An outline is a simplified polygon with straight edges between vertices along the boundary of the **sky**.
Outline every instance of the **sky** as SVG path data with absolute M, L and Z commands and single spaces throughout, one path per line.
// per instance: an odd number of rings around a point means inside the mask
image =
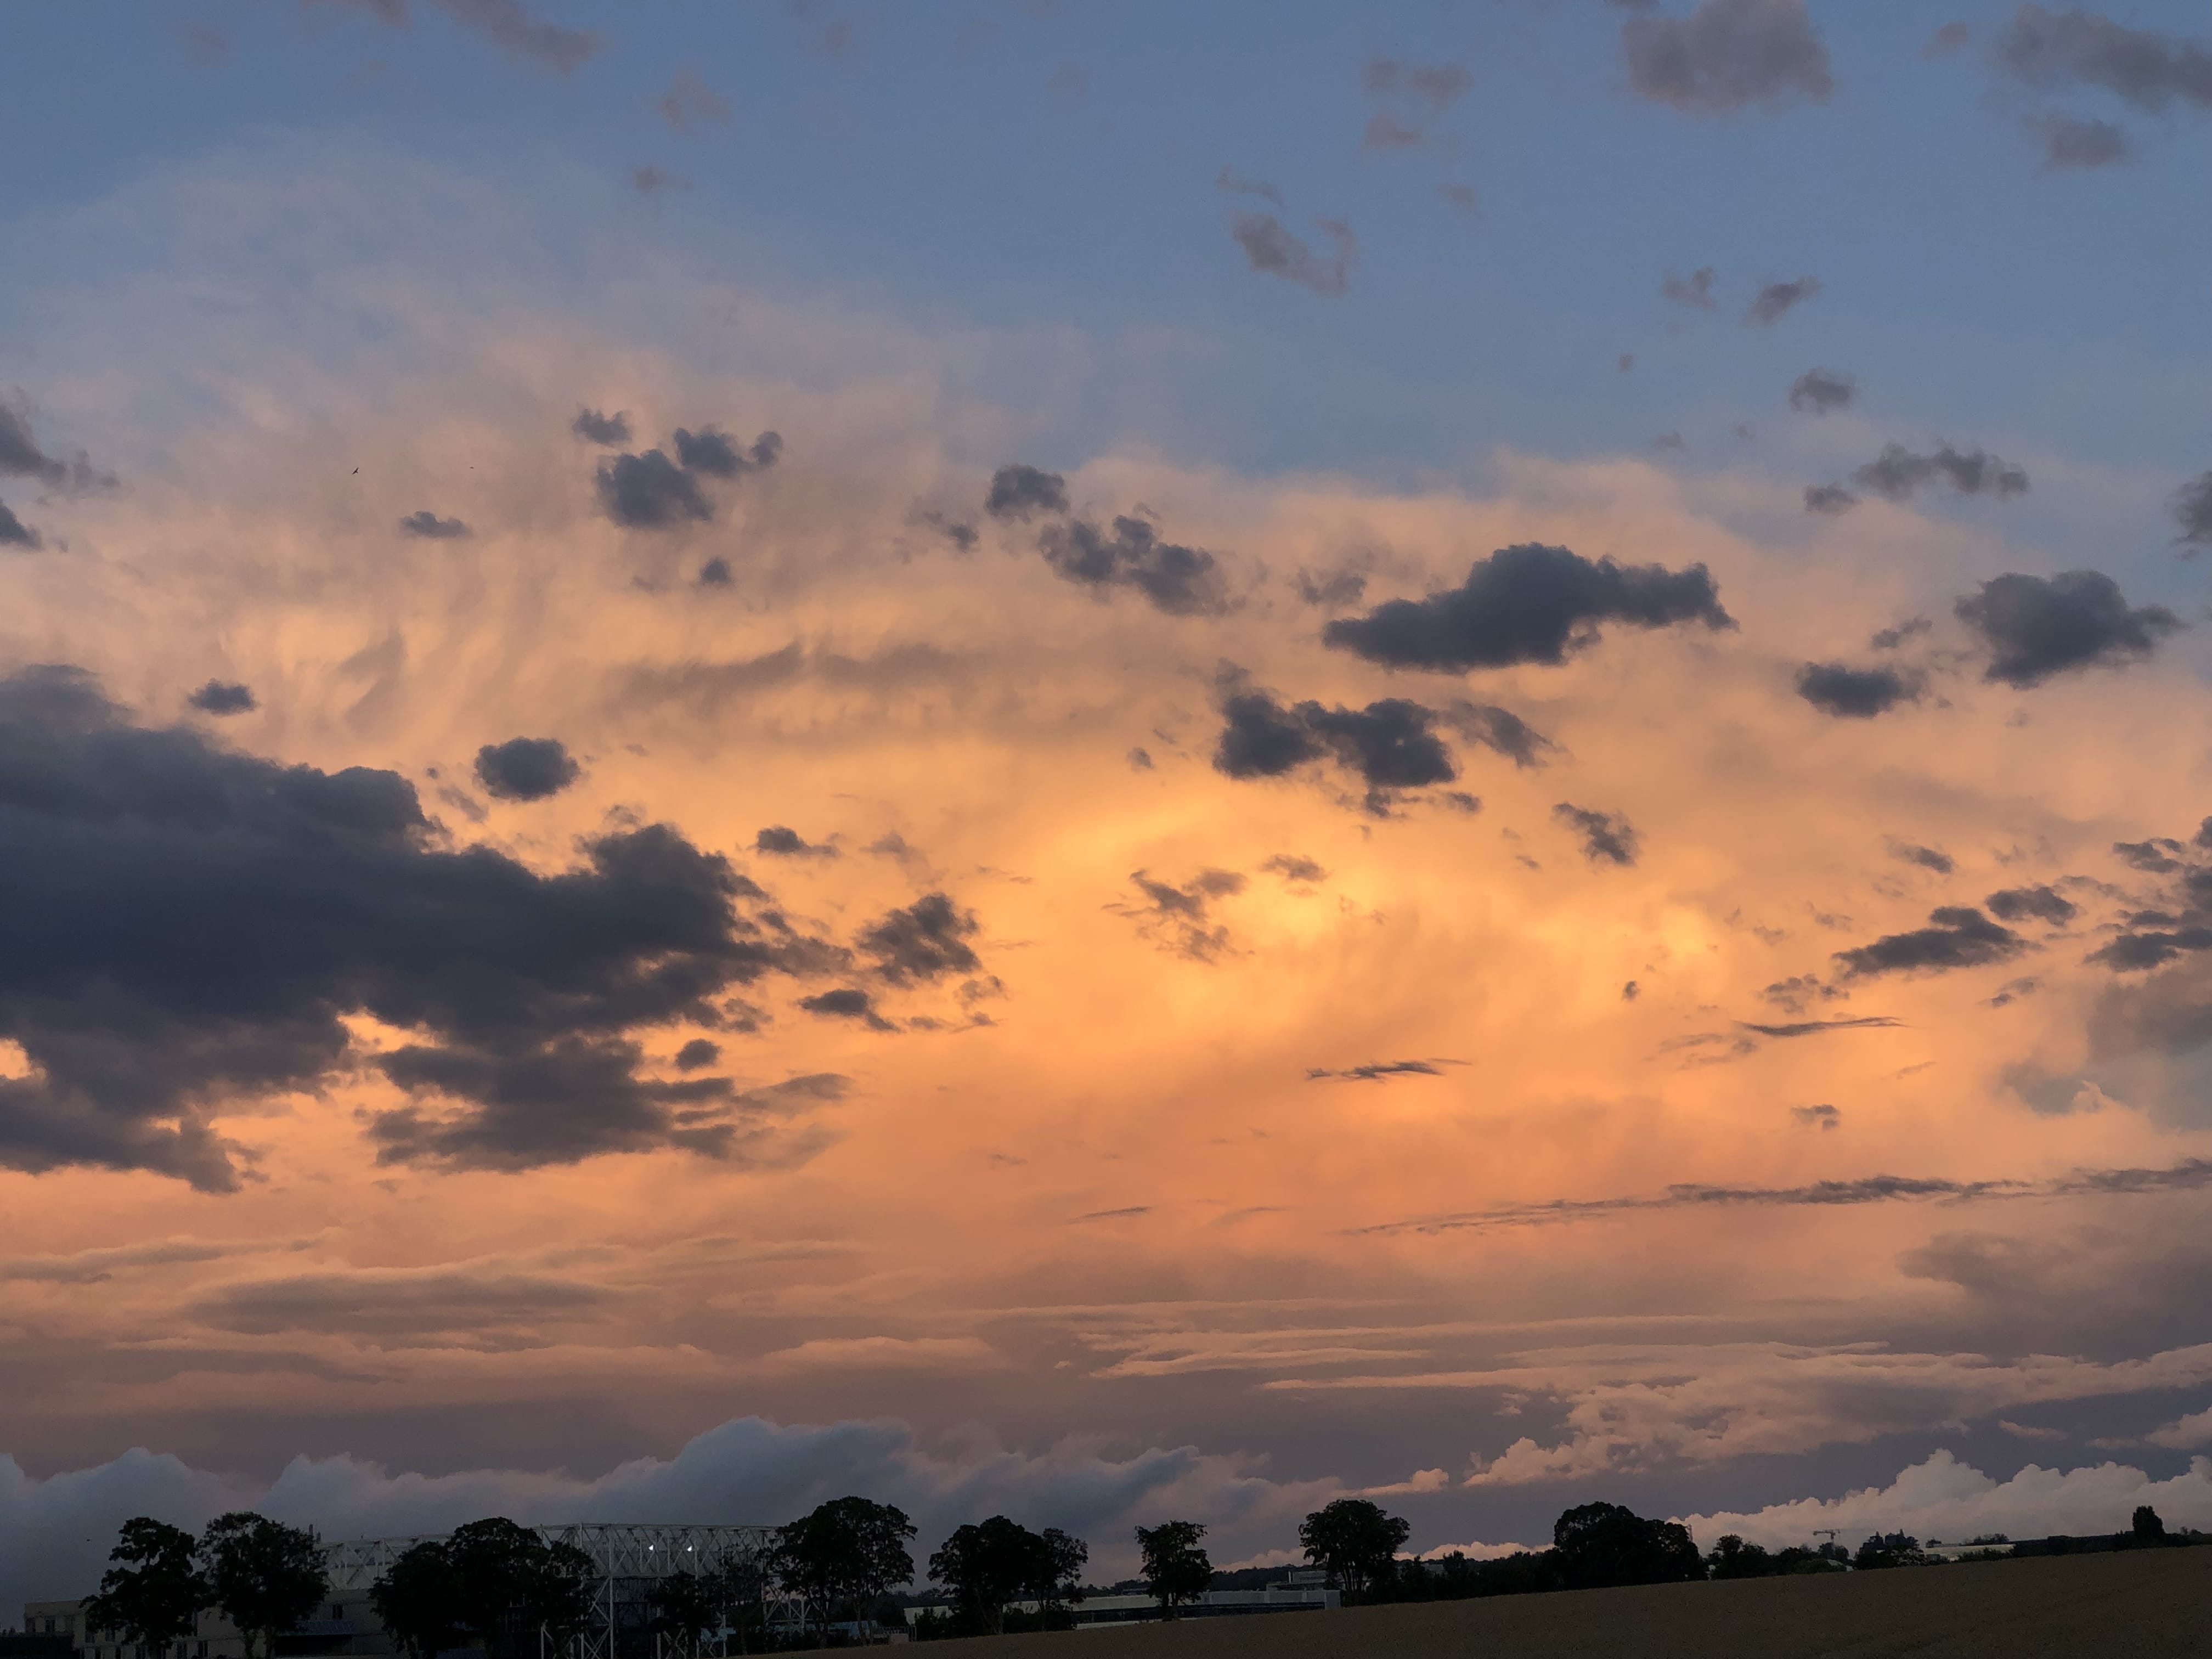
M 476 1518 L 777 1522 L 847 1492 L 901 1504 L 923 1535 L 998 1511 L 1089 1538 L 1097 1575 L 1128 1570 L 1133 1525 L 1201 1520 L 1217 1563 L 1287 1560 L 1305 1511 L 1359 1493 L 1408 1518 L 1414 1551 L 1542 1544 L 1560 1510 L 1597 1498 L 1777 1545 L 1898 1528 L 1936 1538 L 2212 1522 L 2212 643 L 2207 155 L 2212 9 L 1860 0 L 1429 0 L 1392 5 L 515 0 L 87 0 L 0 14 L 0 1604 L 90 1589 L 117 1522 L 254 1506 L 336 1537 L 422 1532 Z

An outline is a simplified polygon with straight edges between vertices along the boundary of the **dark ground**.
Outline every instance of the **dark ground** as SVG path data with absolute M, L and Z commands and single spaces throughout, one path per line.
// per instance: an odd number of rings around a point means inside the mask
M 931 1653 L 1022 1659 L 1334 1659 L 1401 1655 L 1435 1659 L 2129 1659 L 2212 1654 L 2212 1549 L 2178 1549 L 1909 1568 L 1893 1571 L 1491 1598 L 1486 1600 L 1215 1619 L 931 1644 Z

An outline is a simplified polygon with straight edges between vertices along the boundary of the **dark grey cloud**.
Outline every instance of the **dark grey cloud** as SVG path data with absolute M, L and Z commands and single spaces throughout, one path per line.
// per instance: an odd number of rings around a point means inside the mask
M 2012 572 L 1992 579 L 1954 605 L 1955 615 L 1978 634 L 1992 655 L 1984 678 L 2023 689 L 2037 686 L 2057 673 L 2099 665 L 2117 665 L 2148 658 L 2161 639 L 2185 626 L 2179 618 L 2161 605 L 2130 608 L 2115 581 L 2100 572 L 2084 570 L 2062 573 L 2049 579 Z
M 822 1018 L 851 1019 L 880 1033 L 895 1030 L 898 1028 L 879 1011 L 870 991 L 858 988 L 839 988 L 802 998 L 798 1005 L 804 1010 Z
M 1425 65 L 1388 58 L 1372 59 L 1362 71 L 1362 88 L 1384 106 L 1370 117 L 1363 137 L 1363 148 L 1372 152 L 1422 147 L 1435 142 L 1434 124 L 1473 86 L 1473 76 L 1464 66 L 1453 63 Z
M 1988 895 L 1984 902 L 1990 914 L 2002 921 L 2017 922 L 2031 919 L 2039 920 L 2055 927 L 2063 927 L 2078 915 L 2078 907 L 2046 884 L 2033 886 L 2006 889 Z
M 665 528 L 689 521 L 705 522 L 713 519 L 713 509 L 692 474 L 672 462 L 662 450 L 654 447 L 641 454 L 623 453 L 601 463 L 596 473 L 596 484 L 605 512 L 617 523 L 633 528 Z
M 963 553 L 973 551 L 980 544 L 980 533 L 973 523 L 954 520 L 935 510 L 926 510 L 917 514 L 917 520 L 936 531 L 955 547 Z
M 1894 650 L 1910 640 L 1931 631 L 1933 624 L 1929 618 L 1916 617 L 1892 627 L 1877 631 L 1869 639 L 1871 649 Z
M 2030 948 L 2025 939 L 1984 916 L 1978 908 L 1948 906 L 1931 910 L 1929 927 L 1882 937 L 1868 945 L 1833 953 L 1847 977 L 1866 977 L 1891 973 L 1947 971 L 2012 960 Z
M 2177 544 L 2191 547 L 2212 546 L 2212 471 L 2208 471 L 2177 490 L 2172 503 L 2172 512 L 2182 532 L 2176 538 Z
M 1745 320 L 1749 325 L 1769 326 L 1780 320 L 1797 306 L 1818 295 L 1823 289 L 1819 278 L 1806 275 L 1796 279 L 1767 283 L 1759 289 L 1747 308 Z
M 678 1070 L 688 1072 L 702 1069 L 716 1063 L 720 1059 L 721 1048 L 720 1044 L 710 1039 L 701 1037 L 689 1040 L 678 1049 L 673 1061 Z
M 786 826 L 775 825 L 762 828 L 757 834 L 753 846 L 755 851 L 765 854 L 781 857 L 834 858 L 839 855 L 835 846 L 809 842 L 796 831 Z
M 1464 740 L 1475 742 L 1512 760 L 1517 769 L 1534 769 L 1544 766 L 1547 756 L 1557 751 L 1559 745 L 1508 709 L 1495 706 L 1460 701 L 1446 707 L 1441 715 Z
M 465 538 L 471 534 L 469 526 L 457 518 L 442 518 L 425 508 L 409 515 L 399 521 L 399 528 L 404 534 L 418 538 L 437 540 Z
M 1127 753 L 1126 759 L 1133 770 L 1154 770 L 1154 762 L 1148 750 L 1141 746 L 1133 746 Z
M 69 462 L 46 453 L 38 443 L 27 417 L 17 409 L 0 402 L 0 475 L 29 478 L 46 487 L 79 494 L 113 489 L 118 483 L 114 476 L 94 468 L 82 450 Z M 0 543 L 14 540 L 0 530 Z M 33 537 L 27 542 L 17 541 L 17 544 L 37 545 Z
M 190 695 L 187 701 L 191 707 L 205 714 L 223 716 L 253 711 L 258 703 L 251 688 L 242 684 L 210 679 Z
M 42 539 L 37 532 L 22 522 L 4 501 L 0 501 L 0 547 L 15 547 L 28 550 L 36 550 L 43 546 Z
M 672 435 L 676 460 L 657 447 L 639 454 L 623 453 L 599 463 L 595 480 L 604 510 L 617 523 L 634 528 L 668 528 L 688 522 L 711 521 L 714 509 L 701 487 L 701 478 L 727 479 L 769 470 L 779 461 L 784 441 L 775 431 L 761 432 L 749 449 L 742 449 L 721 430 L 710 426 L 697 432 L 678 428 Z M 576 429 L 584 436 L 584 415 L 579 415 Z
M 2212 926 L 2199 924 L 2172 930 L 2131 930 L 2116 936 L 2087 959 L 2121 972 L 2142 971 L 2158 967 L 2182 955 L 2212 949 Z
M 696 433 L 678 427 L 672 435 L 679 465 L 686 471 L 720 478 L 734 477 L 745 473 L 767 470 L 777 463 L 784 441 L 775 431 L 760 432 L 750 449 L 742 449 L 725 433 L 711 426 Z
M 631 174 L 631 186 L 640 194 L 649 198 L 664 190 L 689 190 L 693 186 L 690 178 L 651 164 L 635 168 Z
M 2212 950 L 2212 866 L 2201 856 L 2212 848 L 2212 819 L 2207 819 L 2188 845 L 2168 836 L 2113 843 L 2113 854 L 2136 871 L 2171 878 L 2157 908 L 2137 910 L 2124 917 L 2124 929 L 2087 958 L 2119 972 L 2145 971 L 2185 956 Z M 2181 1052 L 2201 1045 L 2212 1029 L 2202 1026 L 2201 990 L 2185 979 L 2173 983 L 2152 982 L 2160 995 L 2130 1009 L 2101 1008 L 2095 1024 L 2130 1024 L 2141 1027 L 2136 1039 Z M 2121 1046 L 2100 1038 L 2099 1048 L 2116 1053 Z
M 0 1034 L 21 1044 L 33 1071 L 0 1082 L 0 1164 L 32 1171 L 73 1164 L 155 1170 L 216 1192 L 239 1184 L 242 1152 L 211 1127 L 213 1111 L 258 1096 L 307 1091 L 366 1066 L 419 1097 L 368 1120 L 379 1160 L 510 1170 L 569 1162 L 605 1152 L 679 1146 L 708 1156 L 756 1159 L 793 1148 L 782 1121 L 843 1086 L 819 1078 L 744 1093 L 718 1076 L 667 1085 L 646 1077 L 634 1031 L 672 1024 L 716 1025 L 730 990 L 803 964 L 824 947 L 798 934 L 750 883 L 664 824 L 591 838 L 574 869 L 543 875 L 488 847 L 447 848 L 404 777 L 362 767 L 331 773 L 234 753 L 197 730 L 135 726 L 79 670 L 46 666 L 0 681 L 0 902 L 14 948 L 0 956 Z M 345 1024 L 356 1013 L 407 1036 L 398 1048 L 365 1054 Z
M 1341 296 L 1347 289 L 1350 268 L 1357 254 L 1357 239 L 1346 220 L 1317 216 L 1315 222 L 1330 243 L 1332 252 L 1325 258 L 1271 213 L 1246 212 L 1233 216 L 1231 232 L 1253 270 L 1282 278 L 1327 297 Z
M 1771 1038 L 1793 1039 L 1839 1030 L 1866 1029 L 1887 1029 L 1901 1027 L 1904 1022 L 1893 1017 L 1881 1016 L 1865 1016 L 1826 1020 L 1804 1020 L 1777 1024 L 1738 1022 L 1741 1029 Z
M 1917 678 L 1892 667 L 1855 668 L 1841 663 L 1807 664 L 1799 670 L 1796 683 L 1799 696 L 1830 715 L 1844 718 L 1873 718 L 1903 702 L 1917 701 L 1921 692 Z
M 2136 842 L 2114 842 L 2112 852 L 2131 867 L 2149 873 L 2169 873 L 2184 868 L 2183 856 L 2185 852 L 2183 843 L 2170 837 L 2154 837 Z
M 1384 1081 L 1395 1076 L 1438 1076 L 1443 1074 L 1439 1064 L 1422 1060 L 1407 1060 L 1387 1062 L 1370 1062 L 1340 1070 L 1310 1066 L 1306 1073 L 1307 1080 Z
M 1232 950 L 1228 927 L 1212 920 L 1212 902 L 1243 892 L 1249 882 L 1240 872 L 1208 867 L 1181 884 L 1153 878 L 1143 869 L 1132 872 L 1129 878 L 1141 896 L 1140 902 L 1121 902 L 1107 908 L 1135 921 L 1139 934 L 1172 953 L 1199 962 L 1213 963 Z
M 1791 1116 L 1802 1126 L 1824 1131 L 1832 1131 L 1839 1127 L 1842 1117 L 1838 1109 L 1829 1103 L 1807 1106 L 1791 1107 Z
M 1922 58 L 1930 59 L 1944 56 L 1963 48 L 1972 39 L 1972 27 L 1963 21 L 1955 21 L 1945 24 L 1937 29 L 1923 48 Z
M 302 1273 L 228 1284 L 186 1304 L 187 1316 L 218 1329 L 258 1335 L 307 1331 L 392 1340 L 452 1333 L 468 1337 L 498 1332 L 503 1335 L 585 1313 L 603 1303 L 610 1293 L 599 1287 L 534 1273 L 405 1269 Z
M 1834 88 L 1827 52 L 1801 0 L 1703 0 L 1686 18 L 1639 15 L 1623 22 L 1622 42 L 1632 87 L 1641 97 L 1687 112 L 1717 114 L 1755 105 L 1778 106 L 1798 100 L 1825 102 Z
M 519 801 L 534 801 L 548 798 L 574 783 L 581 770 L 560 739 L 518 737 L 499 744 L 483 745 L 475 758 L 474 771 L 480 783 L 494 798 Z
M 684 65 L 676 71 L 668 88 L 652 100 L 654 108 L 674 133 L 688 137 L 702 127 L 728 125 L 732 115 L 728 102 L 709 86 L 695 66 Z
M 1368 580 L 1366 574 L 1352 569 L 1317 572 L 1301 568 L 1295 581 L 1301 601 L 1317 609 L 1343 609 L 1356 604 L 1364 597 Z
M 1887 445 L 1875 459 L 1856 469 L 1852 477 L 1860 486 L 1895 502 L 1908 500 L 1922 487 L 1941 480 L 1960 495 L 1992 495 L 2002 500 L 2027 492 L 2029 479 L 2023 469 L 1977 448 L 1962 451 L 1941 441 L 1932 453 L 1917 453 L 1894 442 Z
M 1806 511 L 1829 516 L 1838 516 L 1857 505 L 1857 496 L 1839 484 L 1807 486 L 1802 494 Z
M 1838 1000 L 1846 994 L 1826 985 L 1816 975 L 1804 975 L 1771 983 L 1763 989 L 1762 997 L 1790 1012 L 1802 1013 L 1809 1003 Z
M 1581 836 L 1584 856 L 1593 864 L 1607 863 L 1625 867 L 1635 865 L 1639 849 L 1639 836 L 1624 815 L 1576 806 L 1562 801 L 1552 809 L 1554 820 Z
M 1214 186 L 1224 194 L 1252 196 L 1273 202 L 1279 208 L 1286 208 L 1287 204 L 1282 191 L 1267 180 L 1239 174 L 1231 166 L 1224 164 L 1216 177 Z
M 1001 466 L 993 476 L 984 510 L 993 518 L 1022 520 L 1040 513 L 1062 515 L 1071 511 L 1063 476 L 1021 463 Z
M 2044 141 L 2044 171 L 2095 170 L 2129 160 L 2132 151 L 2125 133 L 2119 127 L 2104 120 L 2058 114 L 2044 116 L 2031 120 L 2028 126 Z
M 696 579 L 698 585 L 704 586 L 725 587 L 732 583 L 732 569 L 726 559 L 719 555 L 704 562 L 700 568 Z
M 0 475 L 30 477 L 52 486 L 66 482 L 70 471 L 66 464 L 45 453 L 38 445 L 27 420 L 19 411 L 0 404 Z
M 1048 526 L 1039 537 L 1039 550 L 1058 575 L 1100 593 L 1119 586 L 1138 590 L 1159 611 L 1176 616 L 1219 615 L 1230 609 L 1224 581 L 1215 556 L 1211 552 L 1162 540 L 1151 523 L 1140 518 L 1120 514 L 1113 520 L 1109 532 L 1085 520 L 1072 519 Z
M 1711 266 L 1697 269 L 1687 279 L 1680 278 L 1670 269 L 1663 273 L 1661 292 L 1662 296 L 1673 303 L 1690 308 L 1711 310 L 1716 304 L 1713 290 L 1717 273 Z
M 1358 710 L 1310 700 L 1286 707 L 1268 691 L 1254 687 L 1238 671 L 1227 670 L 1222 678 L 1220 706 L 1225 721 L 1212 755 L 1214 768 L 1230 778 L 1281 777 L 1311 762 L 1332 759 L 1366 785 L 1368 810 L 1383 813 L 1399 792 L 1455 781 L 1458 769 L 1437 732 L 1438 712 L 1407 699 L 1382 699 Z
M 1328 880 L 1328 872 L 1313 859 L 1302 855 L 1284 854 L 1272 856 L 1261 867 L 1263 872 L 1279 875 L 1285 882 L 1291 884 L 1316 884 Z
M 2057 15 L 2039 4 L 2027 3 L 1992 40 L 1992 57 L 2002 70 L 2044 91 L 2090 85 L 2108 91 L 2132 107 L 2150 113 L 2162 112 L 2177 101 L 2201 109 L 2212 109 L 2212 46 L 2197 40 L 2129 27 L 2098 13 L 2075 7 Z
M 616 447 L 629 442 L 632 435 L 632 429 L 626 412 L 617 411 L 611 416 L 587 407 L 580 410 L 571 424 L 571 432 L 580 440 L 605 447 Z
M 2106 1169 L 2078 1168 L 2059 1176 L 2037 1180 L 2003 1177 L 1971 1181 L 1877 1175 L 1850 1180 L 1826 1181 L 1786 1188 L 1728 1188 L 1699 1183 L 1670 1185 L 1660 1194 L 1590 1200 L 1563 1200 L 1377 1224 L 1349 1231 L 1362 1235 L 1470 1231 L 1550 1224 L 1628 1212 L 1716 1207 L 1850 1206 L 1895 1202 L 1973 1203 L 2085 1196 L 2145 1196 L 2212 1188 L 2212 1158 L 2185 1158 L 2167 1166 Z
M 1674 430 L 1655 436 L 1650 441 L 1650 446 L 1654 450 L 1679 452 L 1686 449 L 1686 442 L 1678 430 Z
M 1892 840 L 1887 848 L 1891 856 L 1942 875 L 1953 874 L 1956 863 L 1950 855 L 1936 848 L 1899 840 Z
M 974 913 L 961 909 L 946 894 L 938 891 L 927 894 L 908 907 L 892 909 L 861 933 L 856 943 L 860 952 L 872 958 L 872 970 L 888 983 L 901 987 L 957 974 L 979 973 L 981 963 L 969 942 L 981 932 Z
M 519 0 L 429 0 L 432 4 L 460 27 L 476 34 L 507 56 L 532 66 L 568 76 L 605 51 L 606 43 L 596 33 L 557 25 L 538 17 Z M 409 0 L 337 0 L 364 10 L 391 27 L 405 27 L 412 15 Z
M 1831 370 L 1816 368 L 1800 374 L 1789 388 L 1788 401 L 1793 410 L 1821 416 L 1851 406 L 1857 396 L 1857 386 L 1854 377 Z
M 1327 750 L 1300 714 L 1281 704 L 1272 694 L 1231 680 L 1225 684 L 1221 705 L 1225 724 L 1214 748 L 1213 766 L 1224 775 L 1239 779 L 1279 776 L 1322 756 Z
M 1596 641 L 1606 622 L 1651 629 L 1697 621 L 1712 630 L 1735 628 L 1703 563 L 1674 572 L 1658 565 L 1622 566 L 1607 556 L 1593 562 L 1563 547 L 1522 543 L 1474 562 L 1463 585 L 1417 600 L 1391 599 L 1362 617 L 1334 619 L 1323 628 L 1324 642 L 1383 665 L 1455 672 L 1524 663 L 1557 664 Z

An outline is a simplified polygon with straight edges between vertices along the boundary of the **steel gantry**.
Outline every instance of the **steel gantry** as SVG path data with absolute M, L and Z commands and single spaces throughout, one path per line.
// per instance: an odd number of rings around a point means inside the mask
M 561 1659 L 670 1659 L 667 1640 L 651 1630 L 653 1583 L 678 1571 L 721 1577 L 744 1601 L 759 1607 L 765 1623 L 771 1627 L 797 1622 L 797 1607 L 772 1593 L 763 1565 L 775 1529 L 768 1526 L 603 1522 L 541 1526 L 532 1528 L 547 1544 L 565 1543 L 580 1551 L 592 1564 L 592 1613 L 585 1626 L 562 1645 Z M 444 1540 L 446 1534 L 338 1541 L 325 1546 L 325 1563 L 333 1596 L 364 1595 L 407 1549 L 422 1542 Z M 708 1650 L 720 1655 L 731 1651 L 735 1632 L 726 1629 Z

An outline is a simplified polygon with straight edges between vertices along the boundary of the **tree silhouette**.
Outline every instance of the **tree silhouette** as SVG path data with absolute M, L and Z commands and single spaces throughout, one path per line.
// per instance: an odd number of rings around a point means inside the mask
M 1566 1510 L 1554 1524 L 1554 1546 L 1564 1579 L 1571 1589 L 1677 1582 L 1704 1578 L 1705 1567 L 1687 1530 L 1678 1523 L 1644 1519 L 1623 1506 L 1597 1502 Z
M 1089 1559 L 1087 1544 L 1059 1528 L 1048 1527 L 1039 1537 L 1039 1547 L 1036 1554 L 1033 1575 L 1024 1589 L 1046 1608 L 1056 1608 L 1069 1601 L 1080 1600 L 1084 1595 L 1078 1577 Z
M 198 1541 L 190 1532 L 143 1516 L 124 1522 L 98 1592 L 83 1608 L 86 1630 L 112 1631 L 135 1643 L 161 1650 L 194 1633 L 199 1612 L 211 1604 L 211 1595 L 197 1562 Z
M 720 1626 L 725 1595 L 720 1586 L 712 1579 L 681 1569 L 655 1581 L 647 1596 L 653 1611 L 651 1629 L 669 1638 L 679 1656 L 696 1656 L 701 1632 Z
M 504 1517 L 489 1517 L 456 1528 L 444 1547 L 457 1589 L 459 1623 L 498 1659 L 535 1659 L 543 1636 L 557 1645 L 585 1623 L 597 1570 L 584 1552 L 565 1543 L 547 1543 L 536 1530 Z
M 1001 1515 L 959 1527 L 928 1559 L 929 1579 L 952 1592 L 962 1622 L 994 1635 L 1005 1632 L 1006 1604 L 1024 1598 L 1035 1599 L 1042 1609 L 1054 1608 L 1081 1593 L 1073 1580 L 1088 1559 L 1087 1545 L 1055 1528 L 1036 1534 Z
M 808 1516 L 778 1528 L 769 1558 L 769 1569 L 784 1591 L 798 1597 L 825 1640 L 831 1613 L 839 1603 L 850 1602 L 858 1618 L 884 1592 L 913 1578 L 914 1565 L 903 1544 L 916 1533 L 904 1512 L 894 1507 L 850 1496 L 823 1504 Z
M 311 1529 L 295 1528 L 251 1512 L 231 1512 L 209 1523 L 199 1543 L 201 1566 L 214 1602 L 241 1632 L 246 1659 L 268 1659 L 276 1636 L 292 1630 L 314 1613 L 327 1594 L 328 1582 L 319 1537 Z
M 371 1586 L 368 1597 L 380 1623 L 411 1659 L 434 1659 L 437 1653 L 457 1645 L 457 1638 L 465 1620 L 462 1589 L 445 1542 L 430 1539 L 416 1544 L 402 1553 Z
M 1152 1594 L 1160 1601 L 1165 1616 L 1173 1619 L 1179 1604 L 1204 1593 L 1212 1577 L 1211 1560 L 1199 1542 L 1207 1529 L 1202 1523 L 1171 1520 L 1152 1528 L 1137 1528 L 1134 1534 L 1141 1553 L 1141 1576 Z
M 2131 1522 L 2134 1539 L 2138 1545 L 2155 1545 L 2164 1543 L 2166 1535 L 2164 1522 L 2152 1506 L 2147 1504 L 2137 1507 L 2134 1511 Z
M 1309 1561 L 1324 1571 L 1329 1583 L 1350 1596 L 1364 1595 L 1395 1576 L 1395 1555 L 1410 1534 L 1410 1524 L 1364 1498 L 1340 1498 L 1308 1515 L 1299 1527 L 1298 1537 Z

